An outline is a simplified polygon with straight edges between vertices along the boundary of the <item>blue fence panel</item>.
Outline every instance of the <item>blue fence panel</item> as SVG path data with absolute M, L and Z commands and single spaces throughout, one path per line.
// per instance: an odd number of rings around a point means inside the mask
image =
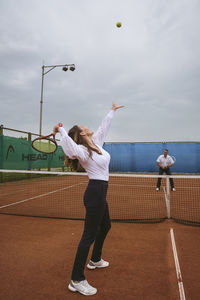
M 197 146 L 197 155 L 196 159 L 197 169 L 198 173 L 200 173 L 200 143 L 198 143 Z
M 133 150 L 135 145 L 130 143 L 131 144 L 116 144 L 113 143 L 109 144 L 104 144 L 104 149 L 110 153 L 111 154 L 110 169 L 111 172 L 134 172 L 132 171 L 134 168 L 134 155 L 133 157 L 134 150 Z
M 159 155 L 163 152 L 161 143 L 147 143 L 143 144 L 137 143 L 139 144 L 135 144 L 135 151 L 134 155 L 135 163 L 135 168 L 133 172 L 157 172 L 158 168 L 156 161 Z
M 164 149 L 168 149 L 169 155 L 173 156 L 177 159 L 175 163 L 171 169 L 172 173 L 200 173 L 200 143 L 196 142 L 168 142 L 164 143 L 105 143 L 104 148 L 109 152 L 111 156 L 110 171 L 113 172 L 158 172 L 158 167 L 156 161 L 158 156 L 162 154 Z
M 200 171 L 200 166 L 198 162 L 200 154 L 198 150 L 200 145 L 199 143 L 179 143 L 173 142 L 175 143 L 167 143 L 167 147 L 166 147 L 169 151 L 169 155 L 175 156 L 176 160 L 175 164 L 174 165 L 171 170 L 176 173 L 199 173 Z

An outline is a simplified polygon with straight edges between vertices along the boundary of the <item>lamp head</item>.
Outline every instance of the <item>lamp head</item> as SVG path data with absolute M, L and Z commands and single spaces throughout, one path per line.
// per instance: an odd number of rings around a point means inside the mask
M 74 71 L 75 69 L 75 65 L 71 65 L 70 68 L 71 71 Z
M 65 66 L 61 69 L 66 72 L 68 69 L 68 68 L 69 67 Z

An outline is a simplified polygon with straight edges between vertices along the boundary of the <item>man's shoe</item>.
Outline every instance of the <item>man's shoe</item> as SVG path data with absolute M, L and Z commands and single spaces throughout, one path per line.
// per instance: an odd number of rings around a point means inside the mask
M 177 190 L 174 188 L 172 188 L 172 191 L 175 192 Z
M 90 260 L 88 264 L 87 263 L 87 268 L 91 269 L 100 268 L 104 268 L 109 266 L 109 262 L 105 261 L 102 259 L 100 261 L 96 262 L 94 262 Z
M 68 289 L 73 292 L 78 292 L 82 294 L 87 296 L 96 294 L 97 293 L 97 289 L 91 286 L 87 281 L 88 280 L 79 281 L 81 282 L 75 283 L 75 282 L 71 280 L 70 284 L 68 285 Z
M 157 191 L 159 191 L 161 189 L 157 187 L 156 190 Z

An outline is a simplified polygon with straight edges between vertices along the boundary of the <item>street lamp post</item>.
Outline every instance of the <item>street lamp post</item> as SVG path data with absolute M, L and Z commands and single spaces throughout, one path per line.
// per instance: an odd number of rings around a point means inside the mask
M 40 121 L 39 134 L 41 137 L 42 133 L 42 114 L 43 102 L 43 98 L 44 82 L 44 76 L 51 71 L 57 67 L 62 67 L 62 70 L 66 72 L 69 68 L 70 71 L 74 71 L 75 69 L 75 65 L 73 64 L 66 64 L 62 65 L 55 65 L 47 66 L 43 65 L 42 68 L 42 77 L 41 90 L 40 107 Z M 47 69 L 47 71 L 44 70 Z

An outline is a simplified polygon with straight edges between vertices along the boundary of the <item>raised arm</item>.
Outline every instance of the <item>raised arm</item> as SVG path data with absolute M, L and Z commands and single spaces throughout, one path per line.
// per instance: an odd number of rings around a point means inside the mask
M 118 109 L 123 107 L 125 107 L 121 105 L 117 105 L 117 104 L 113 102 L 112 104 L 112 108 L 111 110 L 106 116 L 103 120 L 100 126 L 96 132 L 94 133 L 93 138 L 94 142 L 101 146 L 103 146 L 103 144 L 110 128 L 113 116 L 114 116 L 114 112 Z

